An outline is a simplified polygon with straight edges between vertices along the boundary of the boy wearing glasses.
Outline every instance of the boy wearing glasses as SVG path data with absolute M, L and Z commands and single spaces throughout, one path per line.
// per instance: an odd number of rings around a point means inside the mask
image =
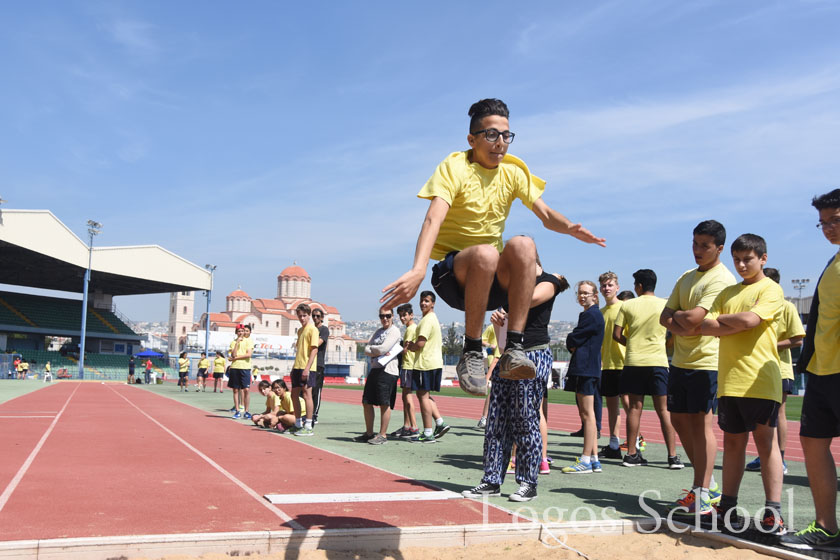
M 329 329 L 323 325 L 324 311 L 320 309 L 314 309 L 311 314 L 312 320 L 319 333 L 316 371 L 313 375 L 317 375 L 316 383 L 312 388 L 314 410 L 312 415 L 313 425 L 318 423 L 318 416 L 321 400 L 321 392 L 323 388 L 325 369 L 325 357 L 327 344 L 329 337 Z
M 834 438 L 840 436 L 840 256 L 839 251 L 831 260 L 819 279 L 810 310 L 803 349 L 797 364 L 798 371 L 805 373 L 807 383 L 802 408 L 800 436 L 816 517 L 808 527 L 794 534 L 782 537 L 781 545 L 795 549 L 836 550 L 840 547 L 840 531 L 838 527 L 836 512 L 837 474 L 834 459 L 830 448 Z M 830 244 L 840 245 L 840 188 L 813 199 L 812 204 L 819 212 L 818 226 Z M 766 467 L 762 459 L 762 474 Z
M 441 327 L 434 310 L 436 295 L 430 291 L 422 291 L 420 305 L 423 316 L 417 327 L 415 341 L 405 341 L 405 349 L 415 353 L 414 366 L 412 373 L 412 386 L 416 392 L 424 428 L 415 441 L 422 443 L 435 443 L 436 439 L 444 436 L 451 429 L 443 420 L 429 394 L 430 391 L 440 392 L 443 364 Z
M 296 357 L 290 374 L 292 387 L 292 400 L 295 416 L 295 426 L 289 430 L 294 436 L 314 436 L 312 417 L 313 407 L 312 389 L 317 383 L 317 374 L 312 370 L 317 367 L 317 358 L 319 334 L 318 330 L 310 320 L 311 316 L 311 307 L 306 304 L 299 304 L 295 311 L 301 326 L 297 332 Z M 302 424 L 302 414 L 299 398 L 302 392 L 305 405 L 305 420 Z
M 440 261 L 433 268 L 432 283 L 435 290 L 450 307 L 465 311 L 465 340 L 464 351 L 456 368 L 461 388 L 470 393 L 483 396 L 487 392 L 486 367 L 481 341 L 485 312 L 509 303 L 509 325 L 506 348 L 500 360 L 500 376 L 507 379 L 534 379 L 536 366 L 525 355 L 522 345 L 524 327 L 535 283 L 536 248 L 532 238 L 515 236 L 504 245 L 501 238 L 513 200 L 518 198 L 538 217 L 547 229 L 571 235 L 579 240 L 604 246 L 604 240 L 550 208 L 542 199 L 545 181 L 531 174 L 524 162 L 506 152 L 515 135 L 509 129 L 507 105 L 497 99 L 484 99 L 470 106 L 470 132 L 467 137 L 471 150 L 453 153 L 442 162 L 417 196 L 431 201 L 418 239 L 412 269 L 384 288 L 381 303 L 390 308 L 409 301 L 417 291 L 424 278 L 430 257 Z

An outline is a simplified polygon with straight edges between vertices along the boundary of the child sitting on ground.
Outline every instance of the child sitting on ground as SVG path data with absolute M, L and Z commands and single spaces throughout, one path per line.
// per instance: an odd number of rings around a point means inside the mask
M 268 381 L 263 380 L 258 383 L 258 389 L 261 394 L 266 397 L 266 409 L 263 413 L 253 415 L 252 420 L 255 425 L 265 428 L 274 428 L 279 422 L 278 417 L 281 410 L 282 399 L 273 391 L 271 385 Z
M 282 433 L 288 428 L 295 425 L 295 417 L 291 394 L 286 383 L 283 379 L 278 379 L 272 382 L 271 387 L 272 391 L 278 399 L 280 408 L 277 417 L 276 429 Z M 306 406 L 303 398 L 299 397 L 299 404 L 301 408 L 302 414 L 306 414 Z

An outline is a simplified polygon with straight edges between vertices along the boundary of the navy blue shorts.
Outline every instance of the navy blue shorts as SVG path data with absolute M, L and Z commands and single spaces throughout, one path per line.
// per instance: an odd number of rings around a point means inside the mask
M 302 378 L 303 369 L 292 369 L 290 373 L 291 383 L 291 388 L 301 388 L 305 386 L 310 388 L 318 386 L 318 377 L 317 371 L 311 370 L 310 371 L 305 382 Z
M 766 425 L 776 428 L 780 403 L 772 400 L 748 397 L 739 397 L 723 396 L 718 399 L 718 424 L 722 431 L 733 434 L 739 434 L 754 431 L 758 424 Z
M 433 266 L 431 281 L 433 288 L 439 297 L 452 308 L 465 311 L 464 289 L 458 284 L 454 271 L 454 259 L 459 251 L 451 251 L 444 259 Z M 507 293 L 500 285 L 497 277 L 495 277 L 490 290 L 486 309 L 490 311 L 501 307 L 507 303 Z
M 620 383 L 621 394 L 661 396 L 667 395 L 668 391 L 668 368 L 656 366 L 625 366 L 622 372 Z
M 426 370 L 416 370 L 412 370 L 412 383 L 414 390 L 421 391 L 440 391 L 442 376 L 442 369 Z
M 621 395 L 620 386 L 620 382 L 622 371 L 621 369 L 607 369 L 602 371 L 601 375 L 600 394 L 604 397 L 613 397 Z
M 208 376 L 207 372 L 207 368 L 199 368 L 198 371 L 197 376 L 200 377 L 206 378 Z
M 250 387 L 251 379 L 252 378 L 250 369 L 240 369 L 228 368 L 228 378 L 229 376 L 228 386 L 233 389 L 246 389 Z
M 600 379 L 596 377 L 580 376 L 572 375 L 574 376 L 567 376 L 565 380 L 564 390 L 587 396 L 599 394 Z
M 414 388 L 413 383 L 413 370 L 409 369 L 401 369 L 400 372 L 399 379 L 401 388 L 405 390 L 410 391 Z
M 669 412 L 690 414 L 715 412 L 717 408 L 717 370 L 690 370 L 671 365 L 669 373 L 667 407 Z
M 806 383 L 801 415 L 800 436 L 815 438 L 832 438 L 840 436 L 840 374 L 818 375 L 806 372 Z

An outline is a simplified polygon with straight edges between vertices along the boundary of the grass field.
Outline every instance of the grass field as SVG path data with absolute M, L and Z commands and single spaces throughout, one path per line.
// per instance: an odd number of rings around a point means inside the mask
M 575 396 L 573 393 L 558 389 L 553 389 L 548 391 L 548 399 L 549 403 L 575 405 Z M 798 396 L 791 396 L 787 398 L 786 411 L 786 416 L 788 420 L 799 421 L 801 415 L 802 397 Z M 484 398 L 471 395 L 456 387 L 442 387 L 439 394 L 443 396 L 475 398 Z M 363 385 L 355 386 L 351 385 L 331 385 L 330 388 L 353 390 L 363 390 Z M 645 410 L 654 410 L 652 399 L 646 397 L 644 405 Z

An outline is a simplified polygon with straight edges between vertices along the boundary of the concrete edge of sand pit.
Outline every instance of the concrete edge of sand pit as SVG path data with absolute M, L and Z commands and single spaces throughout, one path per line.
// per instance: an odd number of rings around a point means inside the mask
M 738 548 L 751 550 L 761 554 L 787 560 L 813 560 L 813 556 L 808 556 L 797 552 L 793 549 L 787 549 L 780 547 L 774 547 L 754 542 L 734 536 L 715 531 L 708 530 L 696 527 L 692 525 L 680 522 L 674 522 L 674 527 L 682 527 L 686 530 L 680 534 L 671 530 L 666 532 L 678 537 L 682 534 L 689 534 L 695 537 L 724 544 Z
M 175 554 L 196 556 L 212 553 L 228 554 L 234 556 L 279 553 L 291 550 L 394 550 L 407 547 L 451 547 L 512 540 L 539 540 L 551 546 L 566 535 L 595 533 L 613 535 L 637 532 L 640 527 L 648 528 L 654 525 L 654 520 L 611 520 L 542 524 L 529 522 L 474 525 L 358 528 L 354 529 L 316 529 L 305 531 L 267 531 L 71 538 L 15 541 L 0 542 L 0 559 L 31 560 L 123 560 L 134 557 L 158 558 Z

